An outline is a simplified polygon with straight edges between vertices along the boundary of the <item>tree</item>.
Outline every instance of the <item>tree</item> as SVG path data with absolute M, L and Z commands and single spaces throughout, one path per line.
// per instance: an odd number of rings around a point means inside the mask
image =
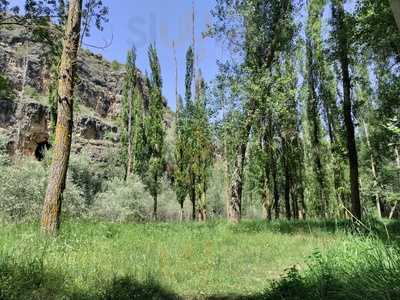
M 351 196 L 352 210 L 353 218 L 360 220 L 362 216 L 360 197 L 359 184 L 358 157 L 356 144 L 355 133 L 352 111 L 351 88 L 351 81 L 349 69 L 350 65 L 349 58 L 349 34 L 345 19 L 345 13 L 343 5 L 343 0 L 335 0 L 332 4 L 332 12 L 334 28 L 334 32 L 336 40 L 336 52 L 341 68 L 342 74 L 343 102 L 343 113 L 346 130 L 347 148 L 347 153 L 349 162 L 350 176 Z
M 182 178 L 186 178 L 187 191 L 192 205 L 192 220 L 196 220 L 196 188 L 197 180 L 195 171 L 194 156 L 197 150 L 194 137 L 193 136 L 193 115 L 195 110 L 195 106 L 192 97 L 193 92 L 192 91 L 194 84 L 195 71 L 194 66 L 194 52 L 192 47 L 189 47 L 186 54 L 186 63 L 185 86 L 185 105 L 181 115 L 183 122 L 181 125 L 182 131 L 182 141 L 185 146 L 184 155 L 181 162 L 185 161 L 186 165 L 186 174 Z
M 59 72 L 60 76 L 58 88 L 58 109 L 56 129 L 54 149 L 50 172 L 49 180 L 43 207 L 41 226 L 44 233 L 51 234 L 56 234 L 60 226 L 60 220 L 62 200 L 62 195 L 65 188 L 71 146 L 71 142 L 73 123 L 73 104 L 74 82 L 76 74 L 76 62 L 81 29 L 82 0 L 71 0 L 69 4 L 69 10 L 65 33 L 63 50 Z
M 209 32 L 212 36 L 223 38 L 241 55 L 244 61 L 242 65 L 243 72 L 246 76 L 245 87 L 247 98 L 241 105 L 242 114 L 240 123 L 243 127 L 236 133 L 240 133 L 239 144 L 233 144 L 236 154 L 234 166 L 231 175 L 231 198 L 229 202 L 228 217 L 232 222 L 237 223 L 241 218 L 241 207 L 243 184 L 243 170 L 245 162 L 248 141 L 253 127 L 260 119 L 265 119 L 268 127 L 272 119 L 268 105 L 263 104 L 270 95 L 272 82 L 271 77 L 272 67 L 277 58 L 279 51 L 283 51 L 290 46 L 294 28 L 291 16 L 293 7 L 291 1 L 279 1 L 253 0 L 251 1 L 234 1 L 230 2 L 218 1 L 212 14 L 217 18 L 215 23 Z M 271 165 L 271 169 L 276 168 Z M 278 207 L 276 202 L 276 212 Z
M 309 2 L 308 11 L 308 18 L 306 31 L 307 37 L 306 47 L 307 63 L 307 72 L 308 94 L 306 105 L 306 114 L 308 123 L 311 148 L 311 153 L 313 164 L 314 177 L 317 183 L 316 193 L 319 203 L 319 216 L 325 219 L 328 215 L 328 207 L 329 195 L 327 185 L 326 170 L 322 159 L 323 151 L 323 147 L 321 140 L 323 136 L 320 115 L 320 107 L 323 101 L 322 97 L 324 93 L 318 89 L 326 89 L 323 85 L 323 75 L 324 61 L 321 37 L 321 19 L 324 3 L 318 0 Z
M 164 103 L 162 95 L 162 86 L 161 71 L 157 53 L 155 48 L 152 44 L 148 51 L 151 73 L 151 77 L 149 80 L 149 88 L 150 94 L 149 111 L 148 116 L 146 116 L 145 124 L 148 147 L 148 168 L 145 177 L 145 182 L 154 201 L 153 212 L 153 218 L 157 220 L 157 210 L 158 202 L 157 198 L 160 187 L 160 179 L 163 174 L 164 168 L 164 162 L 163 158 L 165 130 L 164 127 Z
M 205 221 L 207 218 L 207 196 L 208 182 L 210 175 L 210 171 L 213 161 L 213 156 L 212 149 L 213 151 L 211 130 L 209 122 L 209 115 L 207 110 L 206 95 L 206 88 L 204 80 L 200 72 L 197 78 L 196 91 L 196 97 L 194 105 L 194 111 L 192 119 L 192 125 L 191 127 L 196 151 L 194 153 L 194 169 L 196 180 L 196 197 L 198 200 L 197 212 L 199 221 Z
M 132 174 L 133 162 L 133 156 L 135 152 L 133 148 L 133 143 L 136 133 L 134 126 L 135 119 L 136 115 L 134 116 L 134 102 L 136 97 L 138 97 L 137 82 L 136 57 L 136 49 L 131 49 L 133 50 L 128 51 L 126 67 L 126 73 L 124 81 L 124 87 L 122 103 L 121 120 L 121 140 L 126 152 L 126 177 L 128 177 Z

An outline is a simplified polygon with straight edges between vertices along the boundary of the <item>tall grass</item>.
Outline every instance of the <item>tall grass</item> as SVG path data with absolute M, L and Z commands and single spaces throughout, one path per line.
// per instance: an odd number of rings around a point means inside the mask
M 207 299 L 311 299 L 399 299 L 400 254 L 395 245 L 389 245 L 379 239 L 351 234 L 348 224 L 331 222 L 279 222 L 245 221 L 240 225 L 232 226 L 222 222 L 201 223 L 115 224 L 90 220 L 64 220 L 61 235 L 54 239 L 45 239 L 38 232 L 38 224 L 4 224 L 0 229 L 0 299 Z
M 126 294 L 127 299 L 131 299 L 134 293 L 145 293 L 148 289 L 152 299 L 166 299 L 163 295 L 178 295 L 184 299 L 191 299 L 195 297 L 202 299 L 213 295 L 246 296 L 260 294 L 273 279 L 278 279 L 285 269 L 295 265 L 302 269 L 306 258 L 316 251 L 324 252 L 347 239 L 345 234 L 339 233 L 334 235 L 322 228 L 313 227 L 312 232 L 287 231 L 280 232 L 277 225 L 263 226 L 264 222 L 246 222 L 238 226 L 231 226 L 223 222 L 216 222 L 201 224 L 190 223 L 176 224 L 115 224 L 103 222 L 73 219 L 64 220 L 61 235 L 55 239 L 47 240 L 40 236 L 37 224 L 4 224 L 0 229 L 0 299 L 109 299 L 104 295 L 118 295 L 113 299 L 124 299 L 116 287 L 128 283 L 127 290 L 120 292 Z
M 270 289 L 266 291 L 262 298 L 273 300 L 278 299 L 296 300 L 303 299 L 315 300 L 319 299 L 334 300 L 391 300 L 400 299 L 400 252 L 398 247 L 386 245 L 377 239 L 365 238 L 354 238 L 339 244 L 324 254 L 317 252 L 310 259 L 308 267 L 304 272 L 300 272 L 295 268 L 291 268 L 285 276 L 274 283 Z

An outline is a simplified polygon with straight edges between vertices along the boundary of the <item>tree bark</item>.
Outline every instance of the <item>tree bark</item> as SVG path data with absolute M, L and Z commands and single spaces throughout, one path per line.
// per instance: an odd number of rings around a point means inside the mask
M 58 110 L 54 149 L 48 184 L 42 212 L 41 227 L 43 233 L 50 234 L 55 234 L 59 231 L 62 200 L 62 195 L 65 188 L 67 172 L 70 154 L 73 123 L 73 102 L 74 82 L 76 70 L 76 59 L 79 46 L 82 5 L 82 0 L 71 0 L 69 6 L 69 13 L 65 33 L 60 68 L 60 76 L 58 86 Z
M 287 220 L 291 220 L 292 216 L 291 210 L 290 199 L 290 188 L 291 190 L 290 183 L 290 175 L 289 168 L 287 160 L 287 157 L 284 157 L 284 171 L 285 183 L 284 192 L 285 208 L 286 216 Z M 286 152 L 285 149 L 284 152 Z
M 346 129 L 346 134 L 348 155 L 350 174 L 351 196 L 351 201 L 352 205 L 351 210 L 354 218 L 360 220 L 362 216 L 360 197 L 359 186 L 358 159 L 355 136 L 355 131 L 352 116 L 351 87 L 351 81 L 349 71 L 349 54 L 347 32 L 344 21 L 345 14 L 343 4 L 343 0 L 338 0 L 334 6 L 333 4 L 333 15 L 335 19 L 337 28 L 337 38 L 339 49 L 339 59 L 342 71 L 343 97 L 343 107 L 344 121 Z
M 184 204 L 182 201 L 180 204 L 180 222 L 183 222 L 184 218 Z
M 192 221 L 195 221 L 196 219 L 196 196 L 195 185 L 196 183 L 194 179 L 191 180 L 190 193 L 190 200 L 192 204 Z
M 279 219 L 280 217 L 280 201 L 279 188 L 277 178 L 277 169 L 276 162 L 273 157 L 271 166 L 272 170 L 273 188 L 274 199 L 275 219 Z
M 245 159 L 246 155 L 248 139 L 250 132 L 251 128 L 251 124 L 247 119 L 247 124 L 244 132 L 243 139 L 239 144 L 237 148 L 236 158 L 230 186 L 230 197 L 228 205 L 228 220 L 232 223 L 239 223 L 241 220 L 241 205 L 243 186 L 243 175 Z
M 156 193 L 154 196 L 153 194 L 153 220 L 156 221 L 158 220 L 158 198 Z
M 390 3 L 393 14 L 396 21 L 397 26 L 400 32 L 400 0 L 390 0 Z

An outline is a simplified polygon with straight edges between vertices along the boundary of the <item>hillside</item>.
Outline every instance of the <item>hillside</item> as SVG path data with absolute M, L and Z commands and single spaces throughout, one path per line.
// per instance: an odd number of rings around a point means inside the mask
M 50 146 L 50 113 L 48 99 L 50 80 L 50 70 L 49 63 L 44 54 L 47 50 L 46 45 L 33 41 L 29 38 L 29 34 L 19 27 L 0 31 L 0 72 L 9 82 L 14 95 L 12 101 L 0 96 L 0 132 L 7 137 L 9 154 L 18 151 L 26 155 L 40 157 L 43 149 Z M 90 148 L 89 152 L 99 159 L 103 148 L 111 146 L 119 140 L 117 122 L 121 106 L 123 83 L 125 72 L 123 65 L 109 62 L 100 55 L 95 54 L 83 48 L 79 53 L 78 66 L 79 81 L 76 85 L 74 133 L 73 148 L 77 153 L 84 148 Z M 140 90 L 144 102 L 148 101 L 148 91 L 143 79 Z M 167 125 L 171 123 L 172 114 L 168 111 L 166 118 Z M 144 78 L 139 69 L 140 79 Z

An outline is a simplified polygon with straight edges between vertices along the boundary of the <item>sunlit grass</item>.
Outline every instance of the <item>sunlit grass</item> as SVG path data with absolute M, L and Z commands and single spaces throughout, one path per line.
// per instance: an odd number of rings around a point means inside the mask
M 64 222 L 61 234 L 58 238 L 47 240 L 39 234 L 37 225 L 4 225 L 0 230 L 0 280 L 14 280 L 15 299 L 21 299 L 21 294 L 29 298 L 33 295 L 55 299 L 73 295 L 77 298 L 95 298 L 108 293 L 105 289 L 109 289 L 119 279 L 129 278 L 145 285 L 150 282 L 165 290 L 188 298 L 215 295 L 252 295 L 262 293 L 274 279 L 278 279 L 288 268 L 295 266 L 301 271 L 305 269 L 305 263 L 309 257 L 315 253 L 325 253 L 350 241 L 351 237 L 333 223 L 294 223 L 280 222 L 270 223 L 249 221 L 237 226 L 228 225 L 224 222 L 201 224 L 190 223 L 178 224 L 114 224 L 101 222 L 72 220 Z M 38 276 L 38 284 L 26 282 L 30 277 L 23 274 L 32 272 Z M 0 292 L 5 289 L 4 284 L 0 283 Z M 10 299 L 10 291 L 3 293 Z

